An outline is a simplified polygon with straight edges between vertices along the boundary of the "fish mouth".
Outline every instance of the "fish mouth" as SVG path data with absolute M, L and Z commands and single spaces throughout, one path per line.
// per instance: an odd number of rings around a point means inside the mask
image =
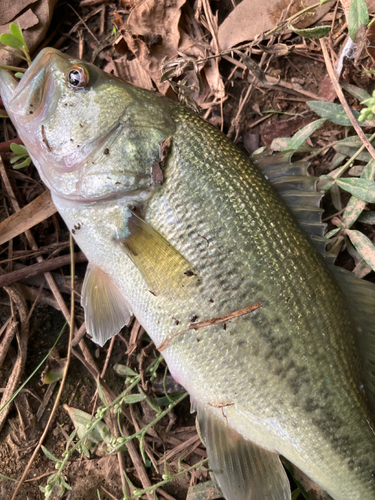
M 53 103 L 56 103 L 54 96 L 56 90 L 54 81 L 51 77 L 51 61 L 53 57 L 66 57 L 54 48 L 46 48 L 41 51 L 23 76 L 16 88 L 13 96 L 9 103 L 9 108 L 12 114 L 23 119 L 29 117 L 32 121 L 41 116 L 45 117 L 48 107 L 48 112 L 53 112 Z

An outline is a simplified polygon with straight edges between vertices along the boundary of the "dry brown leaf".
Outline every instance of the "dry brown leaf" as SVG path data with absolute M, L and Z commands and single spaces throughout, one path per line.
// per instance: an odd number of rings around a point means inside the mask
M 161 72 L 160 67 L 163 60 L 177 57 L 180 37 L 178 26 L 181 13 L 181 8 L 184 4 L 186 0 L 146 0 L 135 5 L 129 16 L 125 29 L 121 31 L 128 46 L 144 69 L 149 74 L 161 93 L 165 94 L 169 87 L 167 82 L 160 83 Z
M 128 61 L 126 56 L 113 61 L 107 64 L 104 70 L 107 72 L 114 72 L 115 75 L 126 81 L 131 83 L 135 86 L 151 90 L 155 89 L 154 88 L 152 81 L 149 75 L 145 70 L 140 63 L 138 59 L 133 59 L 132 61 Z
M 0 223 L 0 244 L 3 244 L 22 233 L 26 230 L 41 222 L 53 214 L 57 211 L 51 197 L 50 191 L 45 191 L 45 192 L 23 208 Z
M 273 28 L 279 21 L 283 11 L 287 9 L 291 0 L 263 0 L 261 8 L 259 8 L 259 0 L 243 0 L 230 14 L 219 27 L 219 45 L 222 50 L 226 50 L 236 45 L 245 41 L 252 40 L 255 36 Z M 317 8 L 310 14 L 304 16 L 303 20 L 293 24 L 296 28 L 305 28 L 316 22 L 328 12 L 332 6 L 334 0 Z M 292 6 L 288 15 L 291 16 L 311 5 L 317 3 L 316 0 L 298 0 Z
M 16 19 L 17 24 L 19 24 L 22 29 L 22 30 L 26 30 L 38 24 L 39 20 L 36 16 L 31 9 L 29 9 Z M 9 25 L 7 22 L 7 24 L 0 26 L 0 34 L 7 32 L 9 32 Z
M 178 51 L 183 54 L 190 57 L 194 57 L 198 59 L 202 59 L 206 56 L 206 51 L 200 42 L 195 40 L 187 33 L 184 30 L 180 29 L 180 39 L 179 44 Z
M 332 84 L 332 82 L 328 74 L 323 78 L 319 86 L 319 90 L 318 94 L 321 99 L 325 101 L 332 102 L 336 99 L 337 95 L 335 90 Z
M 51 21 L 54 8 L 57 0 L 38 0 L 35 2 L 30 2 L 31 8 L 20 16 L 13 19 L 13 20 L 17 25 L 19 23 L 24 32 L 24 36 L 30 52 L 33 52 L 43 40 L 46 34 Z M 0 51 L 0 64 L 11 65 L 17 65 L 22 60 L 16 56 L 5 51 Z M 0 33 L 5 32 L 9 32 L 9 25 L 7 24 L 0 26 Z M 14 5 L 17 5 L 18 11 L 19 13 L 22 8 L 23 2 L 13 1 Z M 5 0 L 0 0 L 1 3 Z
M 38 0 L 17 0 L 17 3 L 13 0 L 2 0 L 1 2 L 0 21 L 0 25 L 4 25 L 11 22 L 15 17 L 27 7 L 32 4 Z

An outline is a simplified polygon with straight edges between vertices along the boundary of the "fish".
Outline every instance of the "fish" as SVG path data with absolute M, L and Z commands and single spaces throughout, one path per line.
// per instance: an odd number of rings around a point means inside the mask
M 305 162 L 291 162 L 289 153 L 265 153 L 250 159 L 218 130 L 181 104 L 151 91 L 137 88 L 94 66 L 48 47 L 41 51 L 19 82 L 8 72 L 0 69 L 0 94 L 7 111 L 66 224 L 89 261 L 82 292 L 87 330 L 96 344 L 103 345 L 135 315 L 161 351 L 175 380 L 186 388 L 197 416 L 213 473 L 227 500 L 291 500 L 291 489 L 280 457 L 289 461 L 335 500 L 375 500 L 375 368 L 375 288 L 334 265 L 325 248 L 316 179 L 308 176 Z

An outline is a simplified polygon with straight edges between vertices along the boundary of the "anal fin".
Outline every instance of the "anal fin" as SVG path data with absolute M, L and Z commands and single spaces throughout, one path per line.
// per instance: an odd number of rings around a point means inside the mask
M 200 431 L 206 445 L 210 467 L 213 471 L 216 480 L 227 500 L 291 500 L 290 484 L 285 471 L 277 454 L 266 450 L 245 439 L 239 434 L 228 426 L 225 419 L 215 416 L 214 412 L 205 410 L 201 405 L 197 407 Z
M 118 333 L 122 327 L 128 324 L 132 314 L 130 307 L 123 295 L 114 284 L 108 275 L 92 264 L 88 265 L 83 285 L 81 303 L 85 311 L 85 319 L 87 331 L 92 337 L 93 341 L 101 346 L 109 339 Z

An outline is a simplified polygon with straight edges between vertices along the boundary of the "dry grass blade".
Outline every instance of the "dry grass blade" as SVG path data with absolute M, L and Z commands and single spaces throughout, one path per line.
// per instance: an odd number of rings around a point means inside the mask
M 21 234 L 35 225 L 41 222 L 52 215 L 57 211 L 51 197 L 50 191 L 45 191 L 45 192 L 30 203 L 0 223 L 0 245 Z

